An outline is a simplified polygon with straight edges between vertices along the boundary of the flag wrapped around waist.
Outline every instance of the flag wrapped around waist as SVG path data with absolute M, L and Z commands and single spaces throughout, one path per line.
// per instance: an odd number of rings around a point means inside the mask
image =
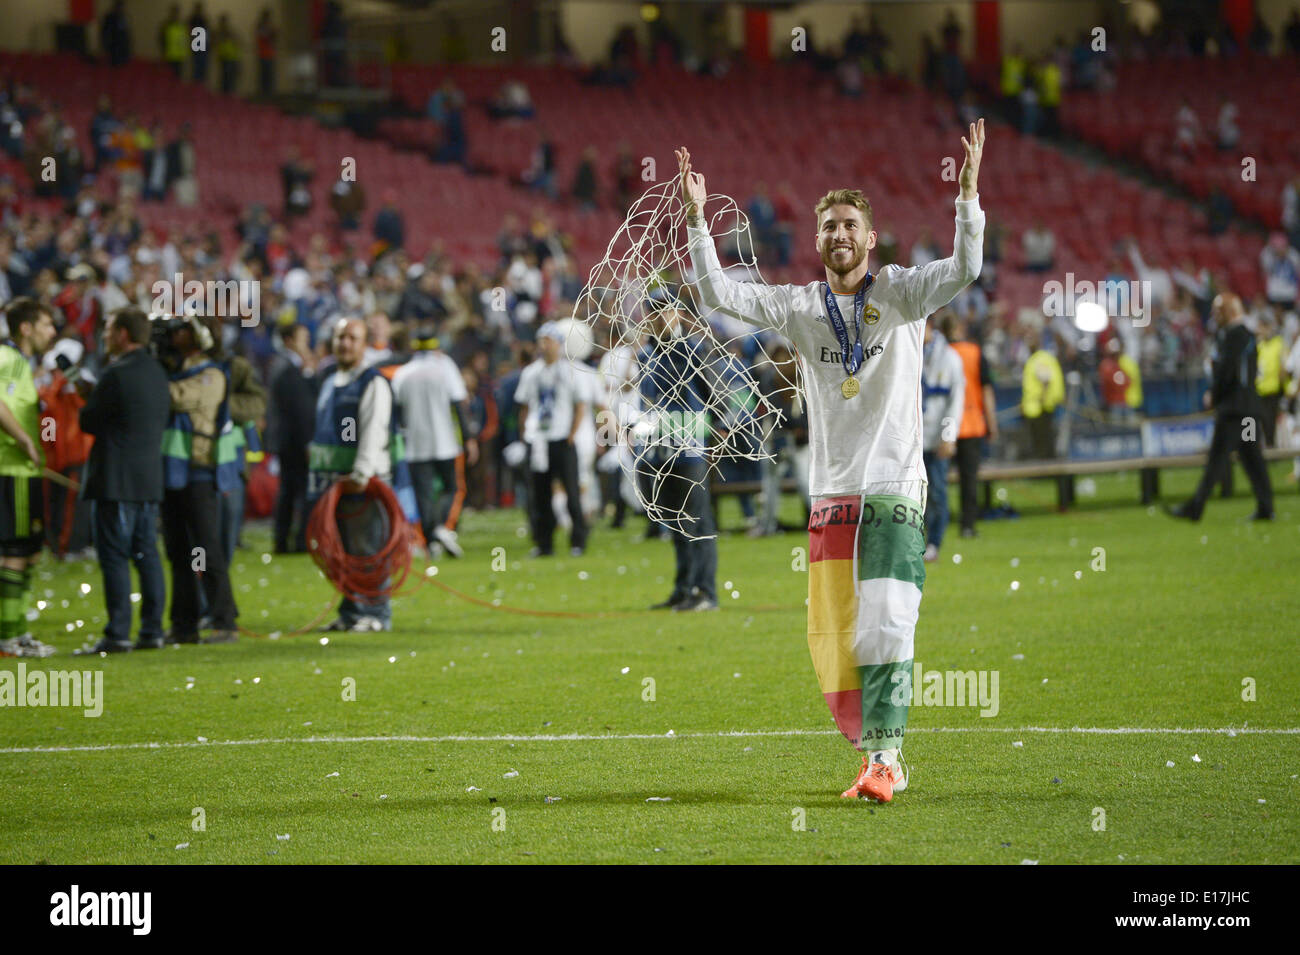
M 897 749 L 902 743 L 910 698 L 914 635 L 925 576 L 923 503 L 899 495 L 852 495 L 822 499 L 814 504 L 809 525 L 810 540 L 808 642 L 820 687 L 840 731 L 857 749 Z

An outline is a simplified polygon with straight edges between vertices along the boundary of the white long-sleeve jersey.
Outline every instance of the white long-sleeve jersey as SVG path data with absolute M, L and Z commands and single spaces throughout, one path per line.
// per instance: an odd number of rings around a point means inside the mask
M 889 265 L 879 271 L 870 291 L 862 328 L 863 362 L 856 375 L 862 392 L 849 400 L 840 394 L 845 375 L 837 340 L 824 303 L 822 282 L 774 286 L 732 281 L 723 273 L 708 229 L 688 226 L 688 241 L 698 290 L 705 307 L 786 336 L 798 349 L 810 427 L 810 495 L 854 494 L 883 483 L 926 480 L 922 454 L 921 386 L 923 319 L 948 303 L 977 277 L 981 268 L 985 217 L 976 198 L 956 201 L 954 255 L 912 269 Z M 836 296 L 852 342 L 853 296 Z
M 923 345 L 923 373 L 922 377 L 923 399 L 923 447 L 925 451 L 934 451 L 944 441 L 956 442 L 964 410 L 966 382 L 964 368 L 960 355 L 952 348 L 939 330 L 935 328 L 928 358 Z

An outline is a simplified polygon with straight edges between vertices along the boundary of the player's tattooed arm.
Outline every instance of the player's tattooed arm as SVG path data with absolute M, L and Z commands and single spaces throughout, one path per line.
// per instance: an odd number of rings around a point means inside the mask
M 985 139 L 985 128 L 984 119 L 980 118 L 976 123 L 970 124 L 969 137 L 961 137 L 965 152 L 965 159 L 959 175 L 960 199 L 967 200 L 975 198 L 978 192 L 978 176 Z
M 678 160 L 683 200 L 687 207 L 688 223 L 692 225 L 704 225 L 703 213 L 707 195 L 704 177 L 700 174 L 692 171 L 689 151 L 683 146 L 674 151 Z

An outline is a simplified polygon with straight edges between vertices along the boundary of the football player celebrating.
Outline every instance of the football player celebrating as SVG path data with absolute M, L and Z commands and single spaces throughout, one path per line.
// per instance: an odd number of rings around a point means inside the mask
M 677 151 L 689 246 L 697 287 L 704 306 L 783 334 L 797 346 L 810 428 L 810 552 L 808 640 L 820 687 L 840 730 L 864 755 L 860 772 L 842 796 L 887 802 L 907 784 L 901 752 L 911 691 L 914 633 L 925 574 L 923 525 L 927 480 L 922 454 L 921 382 L 924 320 L 975 280 L 981 270 L 984 217 L 978 202 L 977 179 L 986 136 L 982 118 L 962 140 L 966 156 L 960 172 L 953 256 L 911 269 L 889 264 L 872 274 L 868 259 L 877 241 L 870 202 L 856 188 L 829 191 L 816 205 L 816 247 L 825 268 L 825 282 L 776 286 L 732 281 L 722 271 L 704 215 L 707 192 L 702 174 L 694 172 L 685 146 Z

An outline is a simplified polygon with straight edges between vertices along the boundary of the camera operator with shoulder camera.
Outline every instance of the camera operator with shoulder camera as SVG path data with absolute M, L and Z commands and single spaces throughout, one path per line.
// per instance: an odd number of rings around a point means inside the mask
M 164 539 L 172 573 L 171 629 L 168 642 L 199 643 L 200 586 L 204 593 L 213 630 L 204 643 L 227 643 L 237 641 L 235 622 L 237 611 L 222 548 L 219 514 L 219 495 L 234 486 L 238 464 L 228 409 L 228 375 L 206 353 L 213 347 L 212 335 L 197 317 L 156 319 L 164 324 L 152 337 L 169 374 L 171 417 L 163 439 L 164 490 L 163 509 Z
M 267 408 L 267 390 L 258 380 L 256 371 L 248 360 L 240 355 L 227 353 L 221 341 L 222 328 L 219 319 L 206 317 L 201 320 L 212 336 L 214 345 L 206 353 L 227 374 L 227 402 L 237 462 L 230 487 L 219 494 L 219 520 L 223 556 L 229 569 L 241 535 L 246 504 L 246 490 L 251 465 L 263 457 L 258 425 L 265 419 Z

